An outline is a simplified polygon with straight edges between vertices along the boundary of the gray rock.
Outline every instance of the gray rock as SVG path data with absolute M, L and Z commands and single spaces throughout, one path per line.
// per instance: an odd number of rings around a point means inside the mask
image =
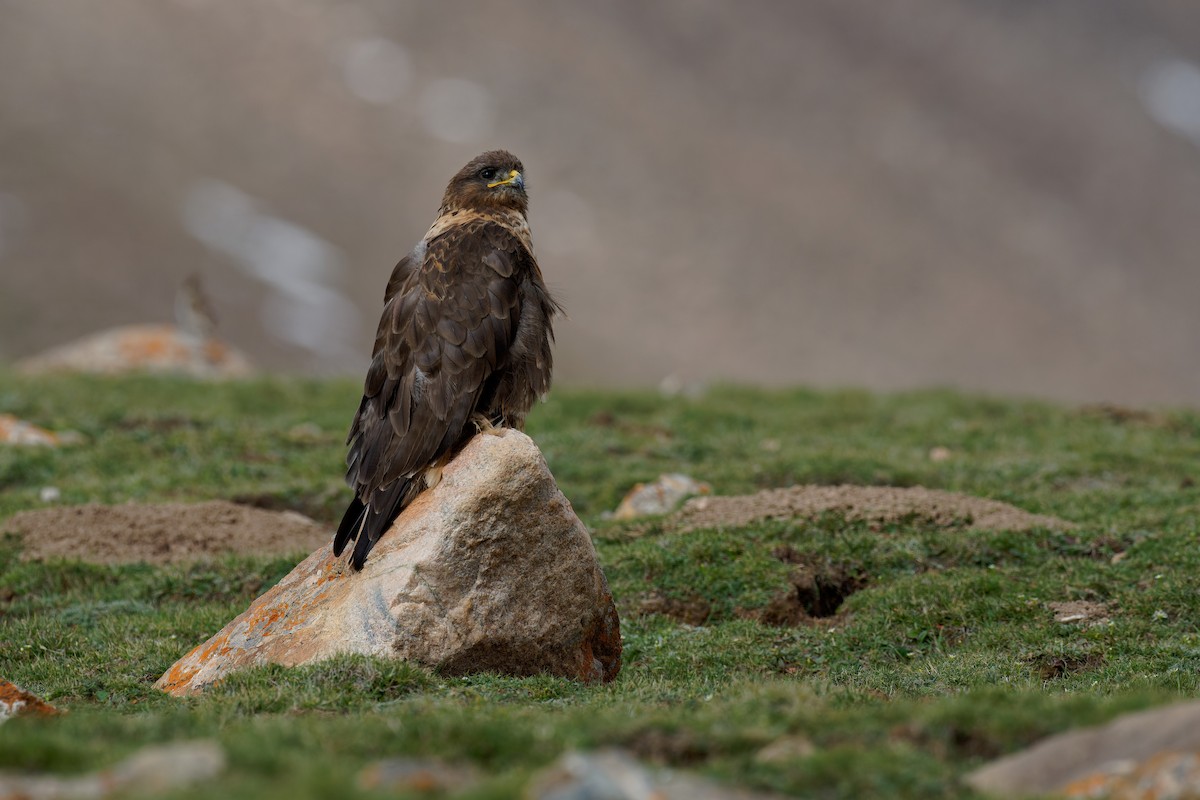
M 722 785 L 706 779 L 669 770 L 652 770 L 622 751 L 609 749 L 591 753 L 570 752 L 535 778 L 527 794 L 535 800 L 773 800 L 780 797 Z
M 759 763 L 770 764 L 787 764 L 802 760 L 811 756 L 816 753 L 817 749 L 813 742 L 807 737 L 800 735 L 792 735 L 779 738 L 764 747 L 755 754 L 754 760 Z
M 217 743 L 208 741 L 192 741 L 145 748 L 111 769 L 74 776 L 0 774 L 0 800 L 75 800 L 85 798 L 102 798 L 117 792 L 141 795 L 159 795 L 173 789 L 194 785 L 216 777 L 225 767 L 225 754 Z
M 627 520 L 645 516 L 660 515 L 671 512 L 688 497 L 711 494 L 711 488 L 709 484 L 697 481 L 689 476 L 681 473 L 665 473 L 656 480 L 648 484 L 638 483 L 628 492 L 612 515 L 617 520 Z
M 1073 784 L 1081 785 L 1093 777 L 1111 772 L 1115 765 L 1137 764 L 1162 753 L 1200 750 L 1200 700 L 1121 716 L 1109 724 L 1051 736 L 1026 750 L 1000 759 L 969 774 L 966 782 L 977 790 L 998 795 L 1060 793 Z
M 620 669 L 621 641 L 617 613 L 589 535 L 557 487 L 536 445 L 526 435 L 510 429 L 501 435 L 477 435 L 445 469 L 440 483 L 417 498 L 376 545 L 360 574 L 352 571 L 324 545 L 221 631 L 175 664 L 155 685 L 171 694 L 191 694 L 242 667 L 270 662 L 296 666 L 348 652 L 407 659 L 454 674 L 489 671 L 518 675 L 546 673 L 587 681 L 611 681 Z

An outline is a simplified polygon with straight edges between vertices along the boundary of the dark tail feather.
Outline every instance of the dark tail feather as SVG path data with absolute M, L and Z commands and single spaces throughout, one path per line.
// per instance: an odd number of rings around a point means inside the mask
M 336 558 L 341 555 L 346 545 L 360 530 L 363 517 L 366 512 L 366 507 L 356 495 L 343 516 L 334 538 L 333 545 L 333 554 Z
M 407 503 L 411 500 L 409 488 L 413 485 L 410 480 L 399 479 L 390 487 L 371 498 L 371 507 L 367 508 L 365 520 L 359 532 L 350 563 L 355 570 L 361 570 L 367 556 L 374 545 L 388 529 Z

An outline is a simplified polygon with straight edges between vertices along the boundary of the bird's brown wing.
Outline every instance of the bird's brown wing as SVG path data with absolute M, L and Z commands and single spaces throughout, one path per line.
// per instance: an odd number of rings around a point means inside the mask
M 504 372 L 493 403 L 506 425 L 523 429 L 525 417 L 532 405 L 549 391 L 553 361 L 551 347 L 554 338 L 552 317 L 561 312 L 561 306 L 550 296 L 534 262 L 520 285 L 520 320 L 510 348 L 510 365 Z
M 347 481 L 362 504 L 369 549 L 415 492 L 408 490 L 421 473 L 458 445 L 475 409 L 487 407 L 496 389 L 498 371 L 507 364 L 520 317 L 520 285 L 533 258 L 512 232 L 495 222 L 474 220 L 450 229 L 428 242 L 421 263 L 408 265 L 406 274 L 392 277 L 360 408 L 350 429 Z M 353 533 L 339 529 L 335 550 Z

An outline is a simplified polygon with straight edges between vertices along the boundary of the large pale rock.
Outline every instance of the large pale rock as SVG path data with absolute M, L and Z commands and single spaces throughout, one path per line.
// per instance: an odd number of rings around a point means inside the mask
M 238 350 L 214 338 L 199 338 L 173 325 L 159 324 L 128 325 L 100 332 L 56 347 L 16 363 L 17 370 L 29 374 L 68 372 L 108 374 L 143 372 L 184 374 L 202 378 L 238 378 L 253 375 L 254 369 L 248 358 Z
M 419 496 L 375 546 L 361 573 L 355 573 L 325 544 L 221 631 L 175 664 L 155 685 L 175 695 L 192 694 L 241 667 L 271 662 L 294 666 L 349 652 L 409 659 L 453 674 L 488 671 L 520 675 L 547 673 L 587 681 L 611 681 L 620 669 L 621 643 L 617 613 L 587 531 L 557 487 L 536 445 L 524 434 L 510 430 L 500 435 L 477 435 L 445 469 L 441 483 Z
M 1121 716 L 1106 725 L 1068 732 L 1049 737 L 1026 750 L 995 761 L 967 775 L 967 783 L 978 791 L 1005 797 L 1024 795 L 1062 794 L 1070 797 L 1115 796 L 1136 796 L 1148 800 L 1161 797 L 1165 799 L 1169 794 L 1151 793 L 1125 795 L 1114 792 L 1118 779 L 1135 773 L 1144 781 L 1150 781 L 1159 773 L 1193 769 L 1195 774 L 1200 774 L 1182 753 L 1193 755 L 1200 751 L 1200 701 L 1191 701 Z M 1196 780 L 1191 790 L 1200 794 L 1200 780 Z M 1193 798 L 1197 794 L 1179 795 Z

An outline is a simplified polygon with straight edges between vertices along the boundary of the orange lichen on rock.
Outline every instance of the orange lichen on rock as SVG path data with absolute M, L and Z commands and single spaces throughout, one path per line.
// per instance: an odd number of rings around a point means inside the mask
M 29 714 L 40 715 L 52 715 L 60 713 L 58 709 L 31 693 L 4 679 L 0 679 L 0 723 L 10 717 Z
M 129 333 L 115 342 L 121 357 L 130 363 L 150 364 L 167 360 L 176 361 L 190 358 L 190 349 L 184 346 L 183 342 L 174 336 L 173 328 L 169 326 L 159 326 L 155 327 L 145 326 L 135 333 Z
M 1107 800 L 1184 800 L 1200 796 L 1200 753 L 1192 752 L 1164 751 L 1139 762 L 1117 762 L 1107 768 L 1069 783 L 1058 792 L 1068 798 L 1103 798 Z
M 248 358 L 230 346 L 212 338 L 203 339 L 190 335 L 172 324 L 146 324 L 120 327 L 101 332 L 57 347 L 17 363 L 18 369 L 26 373 L 71 372 L 118 374 L 133 372 L 162 372 L 187 374 L 199 377 L 243 377 L 253 373 L 253 368 Z
M 57 446 L 62 443 L 62 438 L 58 435 L 42 428 L 33 425 L 10 414 L 0 414 L 0 444 Z
M 190 654 L 172 666 L 160 679 L 156 684 L 157 687 L 170 694 L 177 694 L 174 688 L 189 685 L 199 671 L 199 667 L 191 660 L 191 656 L 195 653 L 195 648 Z

